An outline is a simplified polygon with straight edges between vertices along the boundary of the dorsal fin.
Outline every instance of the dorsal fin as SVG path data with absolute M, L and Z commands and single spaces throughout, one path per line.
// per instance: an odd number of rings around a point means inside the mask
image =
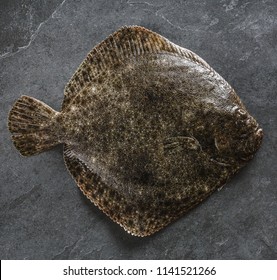
M 65 108 L 70 102 L 72 98 L 91 83 L 93 78 L 103 71 L 108 68 L 111 69 L 121 62 L 125 61 L 127 57 L 134 56 L 140 56 L 148 53 L 171 53 L 199 64 L 209 69 L 212 69 L 206 62 L 197 55 L 191 51 L 174 44 L 162 36 L 145 28 L 138 26 L 130 26 L 128 27 L 123 27 L 93 48 L 91 52 L 90 52 L 74 74 L 65 88 L 64 95 L 64 99 L 62 108 Z

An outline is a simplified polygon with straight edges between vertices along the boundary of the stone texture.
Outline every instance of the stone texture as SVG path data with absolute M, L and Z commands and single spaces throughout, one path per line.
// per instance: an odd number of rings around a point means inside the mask
M 168 1 L 89 1 L 58 0 L 1 1 L 0 64 L 0 130 L 0 157 L 1 161 L 0 178 L 0 259 L 277 259 L 277 191 L 276 160 L 277 120 L 276 105 L 277 44 L 276 22 L 277 2 L 273 0 L 253 1 L 224 0 L 218 1 Z M 214 194 L 206 201 L 179 220 L 155 235 L 143 239 L 130 236 L 98 210 L 81 194 L 64 166 L 61 147 L 34 157 L 22 158 L 12 145 L 6 123 L 8 113 L 14 101 L 22 94 L 30 95 L 47 103 L 55 109 L 59 109 L 62 103 L 64 86 L 91 48 L 121 26 L 134 24 L 141 25 L 160 33 L 172 41 L 197 53 L 204 59 L 234 87 L 249 111 L 264 129 L 265 137 L 261 148 L 254 159 L 220 191 Z

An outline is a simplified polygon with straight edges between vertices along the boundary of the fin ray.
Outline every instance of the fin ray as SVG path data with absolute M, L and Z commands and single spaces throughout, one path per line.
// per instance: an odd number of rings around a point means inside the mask
M 53 124 L 53 120 L 59 113 L 54 110 L 47 105 L 42 102 L 31 97 L 25 96 L 21 96 L 16 102 L 12 108 L 9 114 L 8 126 L 10 131 L 12 135 L 12 139 L 15 146 L 19 151 L 22 155 L 27 156 L 37 154 L 54 146 L 60 143 L 56 133 L 58 133 Z

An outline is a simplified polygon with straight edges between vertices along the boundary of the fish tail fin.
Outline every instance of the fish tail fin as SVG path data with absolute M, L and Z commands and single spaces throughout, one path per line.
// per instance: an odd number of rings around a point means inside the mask
M 26 96 L 21 96 L 14 104 L 9 114 L 8 123 L 8 127 L 12 135 L 12 139 L 15 146 L 23 156 L 31 156 L 40 153 L 53 147 L 60 143 L 58 135 L 57 121 L 56 117 L 61 114 L 54 110 L 44 103 L 34 98 Z

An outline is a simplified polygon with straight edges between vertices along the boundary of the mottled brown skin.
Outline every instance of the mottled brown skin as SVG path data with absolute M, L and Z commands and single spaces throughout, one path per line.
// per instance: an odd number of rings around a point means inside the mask
M 110 217 L 133 235 L 144 236 L 154 233 L 179 217 L 220 187 L 252 157 L 261 144 L 262 132 L 255 120 L 249 114 L 231 86 L 202 59 L 188 50 L 178 47 L 159 35 L 140 27 L 126 27 L 117 32 L 93 49 L 74 75 L 65 90 L 65 97 L 61 113 L 49 111 L 51 121 L 40 127 L 40 137 L 48 129 L 48 141 L 49 147 L 59 143 L 66 143 L 64 156 L 67 167 L 80 188 L 87 197 Z M 19 131 L 15 120 L 18 120 L 18 109 L 29 97 L 23 97 L 11 111 L 9 126 L 14 138 L 14 142 L 22 154 L 29 155 L 45 150 L 39 148 L 45 141 L 38 140 L 32 147 L 25 147 L 24 138 L 30 140 L 30 135 Z M 20 141 L 15 139 L 20 134 Z

